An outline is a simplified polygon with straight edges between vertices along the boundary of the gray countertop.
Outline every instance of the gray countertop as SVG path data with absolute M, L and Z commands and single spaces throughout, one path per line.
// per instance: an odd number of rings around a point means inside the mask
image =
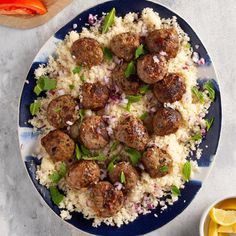
M 70 6 L 45 25 L 34 29 L 21 31 L 0 26 L 0 121 L 0 150 L 1 154 L 0 161 L 0 235 L 5 236 L 43 236 L 84 235 L 84 234 L 60 220 L 43 202 L 34 189 L 25 171 L 18 149 L 17 125 L 18 102 L 22 86 L 31 62 L 40 48 L 50 36 L 68 21 L 87 8 L 104 1 L 93 0 L 87 1 L 75 0 Z M 215 163 L 209 176 L 199 193 L 187 209 L 167 225 L 148 235 L 175 236 L 197 236 L 200 218 L 203 211 L 210 203 L 225 195 L 236 194 L 236 108 L 235 104 L 236 100 L 236 48 L 235 44 L 236 32 L 236 7 L 235 0 L 174 0 L 162 0 L 157 1 L 164 4 L 183 16 L 195 30 L 202 40 L 209 52 L 214 62 L 217 72 L 222 95 L 223 115 L 222 133 Z

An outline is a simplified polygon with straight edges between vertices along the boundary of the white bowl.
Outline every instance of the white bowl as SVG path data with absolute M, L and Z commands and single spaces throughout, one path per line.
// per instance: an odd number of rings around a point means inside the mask
M 203 213 L 200 221 L 199 230 L 200 236 L 208 236 L 208 230 L 210 218 L 209 213 L 210 209 L 221 202 L 228 199 L 236 199 L 236 195 L 229 195 L 231 196 L 227 196 L 219 199 L 212 203 Z

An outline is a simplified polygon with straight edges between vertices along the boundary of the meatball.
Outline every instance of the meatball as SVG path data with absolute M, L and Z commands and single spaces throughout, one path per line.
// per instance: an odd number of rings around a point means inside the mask
M 78 189 L 82 188 L 87 187 L 92 184 L 98 182 L 100 177 L 100 169 L 98 165 L 97 165 L 95 161 L 94 161 L 83 160 L 76 163 L 71 166 L 68 173 L 66 177 L 66 181 L 71 188 L 75 188 Z
M 160 29 L 150 32 L 146 38 L 146 44 L 149 51 L 153 53 L 158 53 L 162 52 L 166 53 L 165 57 L 169 59 L 172 58 L 176 57 L 177 54 L 179 49 L 179 37 L 177 32 L 174 28 L 170 28 L 168 29 Z
M 49 104 L 47 110 L 47 118 L 49 123 L 54 127 L 58 129 L 63 128 L 69 125 L 66 123 L 74 123 L 76 119 L 76 108 L 77 104 L 75 100 L 69 95 L 62 95 L 52 100 Z
M 103 148 L 108 144 L 109 140 L 109 138 L 108 133 L 106 129 L 106 125 L 101 116 L 92 116 L 84 118 L 84 119 L 80 127 L 79 136 L 80 139 L 84 146 L 89 149 L 96 150 Z
M 156 113 L 153 118 L 153 125 L 154 133 L 159 136 L 170 135 L 168 134 L 174 133 L 177 131 L 180 125 L 181 121 L 181 115 L 178 111 L 171 108 L 160 108 Z
M 140 79 L 146 83 L 149 84 L 153 84 L 157 82 L 158 81 L 162 80 L 167 73 L 167 68 L 168 70 L 167 63 L 164 57 L 160 57 L 154 54 L 146 54 L 138 59 L 137 62 L 137 73 Z
M 112 72 L 112 81 L 116 86 L 117 84 L 118 88 L 126 94 L 129 95 L 135 95 L 139 93 L 139 90 L 140 84 L 137 78 L 134 77 L 136 76 L 132 76 L 128 78 L 125 77 L 125 71 L 128 65 L 128 63 L 124 63 L 121 65 L 116 66 L 114 70 Z
M 183 95 L 186 91 L 184 80 L 179 74 L 168 74 L 164 79 L 160 81 L 155 84 L 153 90 L 154 94 L 159 101 L 163 103 L 172 103 L 181 99 Z
M 112 184 L 106 181 L 102 181 L 97 184 L 91 187 L 90 196 L 91 206 L 92 208 L 96 213 L 98 217 L 110 217 L 114 215 L 116 213 L 122 208 L 124 201 L 124 197 L 122 191 L 115 189 Z
M 112 183 L 119 182 L 120 182 L 121 177 L 121 173 L 123 172 L 125 177 L 125 182 L 124 184 L 125 192 L 129 192 L 130 191 L 136 186 L 138 179 L 138 174 L 136 170 L 130 163 L 126 162 L 121 162 L 117 164 L 116 164 L 113 170 L 109 172 L 109 177 Z
M 82 104 L 83 108 L 87 109 L 96 110 L 102 109 L 106 104 L 108 100 L 109 96 L 109 91 L 106 85 L 103 85 L 99 82 L 95 82 L 97 83 L 84 83 L 82 87 Z
M 54 130 L 52 131 L 51 131 L 45 136 L 41 139 L 41 143 L 53 161 L 64 161 L 70 159 L 73 155 L 75 147 L 75 143 L 74 142 L 68 135 L 63 132 L 59 130 Z
M 150 147 L 152 148 L 148 148 L 146 152 L 144 154 L 141 159 L 141 161 L 143 164 L 145 169 L 152 178 L 162 177 L 170 173 L 171 174 L 173 161 L 170 155 L 165 151 L 156 147 Z
M 72 56 L 75 58 L 76 62 L 78 65 L 82 65 L 86 67 L 90 68 L 93 66 L 95 66 L 101 64 L 103 60 L 103 51 L 101 46 L 97 40 L 90 38 L 88 38 L 84 37 L 86 38 L 81 38 L 77 40 L 72 44 L 71 51 Z
M 126 61 L 131 61 L 133 58 L 135 54 L 135 52 L 140 43 L 140 40 L 138 35 L 133 34 L 129 32 L 125 33 L 122 33 L 117 35 L 113 37 L 110 43 L 110 47 L 112 52 L 118 57 L 123 59 Z
M 134 148 L 140 151 L 144 150 L 149 138 L 146 130 L 141 120 L 140 119 L 133 116 L 123 116 L 120 120 L 116 128 L 115 132 L 115 136 L 117 140 L 124 143 L 128 146 L 132 148 Z

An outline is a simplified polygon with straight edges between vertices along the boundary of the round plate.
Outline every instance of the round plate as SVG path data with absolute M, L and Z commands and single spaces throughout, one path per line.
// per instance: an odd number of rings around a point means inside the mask
M 196 51 L 205 59 L 206 64 L 198 67 L 199 81 L 206 79 L 213 79 L 216 93 L 216 98 L 209 110 L 208 117 L 215 117 L 214 122 L 212 127 L 200 146 L 203 150 L 201 159 L 197 161 L 200 168 L 200 173 L 194 177 L 194 179 L 186 183 L 184 188 L 181 192 L 181 196 L 179 200 L 160 214 L 160 208 L 156 208 L 150 214 L 144 215 L 140 215 L 135 221 L 121 227 L 120 228 L 102 225 L 96 228 L 92 227 L 92 220 L 87 220 L 83 218 L 82 214 L 78 213 L 73 213 L 72 219 L 67 222 L 79 229 L 95 235 L 138 235 L 147 233 L 160 227 L 169 222 L 183 211 L 191 202 L 201 187 L 203 181 L 208 174 L 212 165 L 213 158 L 216 152 L 220 134 L 221 126 L 221 107 L 220 92 L 216 80 L 216 75 L 210 58 L 204 46 L 192 28 L 178 15 L 165 7 L 155 3 L 143 0 L 134 1 L 132 0 L 115 0 L 98 5 L 82 13 L 68 23 L 46 42 L 37 55 L 32 64 L 22 91 L 19 110 L 19 139 L 22 157 L 29 175 L 35 187 L 49 207 L 59 216 L 60 210 L 52 203 L 49 192 L 45 187 L 39 184 L 35 177 L 35 173 L 37 166 L 41 163 L 38 159 L 31 156 L 33 146 L 37 145 L 37 140 L 38 132 L 33 132 L 32 126 L 28 124 L 28 120 L 32 118 L 29 109 L 29 105 L 36 99 L 36 95 L 32 92 L 36 81 L 34 78 L 34 70 L 42 63 L 46 63 L 48 56 L 55 52 L 56 43 L 63 39 L 68 32 L 72 30 L 75 23 L 79 26 L 75 29 L 79 32 L 87 21 L 89 13 L 100 16 L 102 15 L 102 12 L 108 12 L 115 6 L 118 16 L 123 16 L 129 12 L 140 12 L 144 8 L 149 7 L 160 13 L 160 17 L 169 18 L 175 15 L 181 28 L 190 36 L 192 45 L 200 45 Z M 158 213 L 158 219 L 153 215 Z M 195 159 L 195 153 L 191 158 Z

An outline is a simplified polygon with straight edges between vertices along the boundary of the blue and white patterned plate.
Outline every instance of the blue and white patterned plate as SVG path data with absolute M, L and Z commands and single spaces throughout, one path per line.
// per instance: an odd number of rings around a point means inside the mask
M 76 30 L 80 32 L 82 28 L 87 21 L 89 13 L 96 15 L 101 16 L 103 12 L 109 12 L 113 6 L 115 7 L 119 16 L 123 16 L 129 12 L 140 12 L 143 8 L 148 7 L 152 8 L 159 13 L 161 17 L 169 18 L 175 15 L 180 26 L 190 37 L 192 45 L 200 45 L 196 51 L 205 59 L 206 64 L 198 67 L 199 73 L 199 81 L 206 79 L 213 79 L 216 93 L 216 98 L 214 102 L 211 106 L 208 115 L 210 117 L 215 117 L 213 125 L 200 146 L 203 150 L 201 159 L 197 161 L 200 168 L 200 172 L 194 179 L 187 183 L 185 188 L 181 192 L 181 196 L 178 201 L 160 214 L 160 208 L 156 208 L 149 214 L 139 216 L 135 221 L 123 226 L 119 228 L 103 225 L 97 228 L 92 227 L 92 220 L 87 220 L 83 218 L 82 214 L 74 213 L 72 219 L 67 222 L 81 230 L 97 235 L 118 235 L 127 236 L 144 234 L 156 229 L 166 224 L 182 212 L 191 202 L 201 187 L 203 181 L 208 174 L 212 165 L 217 148 L 221 129 L 221 103 L 219 87 L 216 81 L 216 74 L 207 51 L 198 37 L 190 26 L 179 16 L 167 8 L 156 3 L 143 0 L 114 0 L 96 6 L 83 12 L 68 23 L 49 39 L 41 49 L 35 58 L 32 64 L 22 91 L 19 109 L 19 139 L 22 157 L 29 175 L 35 187 L 49 207 L 58 215 L 60 211 L 57 206 L 52 203 L 49 192 L 45 187 L 39 184 L 35 177 L 36 166 L 41 162 L 32 156 L 32 148 L 36 145 L 38 133 L 33 132 L 32 126 L 28 124 L 28 120 L 32 118 L 29 109 L 29 105 L 36 99 L 36 95 L 32 92 L 36 81 L 34 78 L 34 70 L 42 63 L 46 63 L 48 56 L 52 54 L 55 50 L 56 44 L 61 40 L 63 40 L 66 34 L 73 29 L 74 24 L 78 25 Z M 159 215 L 158 218 L 154 217 L 155 213 Z

